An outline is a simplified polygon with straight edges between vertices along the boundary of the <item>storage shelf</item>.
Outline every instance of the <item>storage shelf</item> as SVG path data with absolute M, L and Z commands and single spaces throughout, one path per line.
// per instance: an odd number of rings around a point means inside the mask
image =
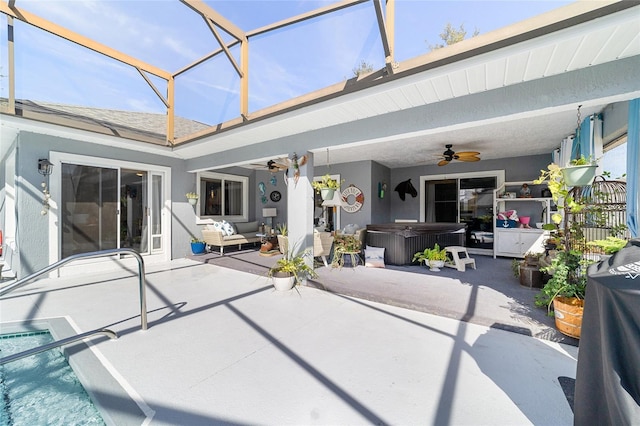
M 494 256 L 523 257 L 527 251 L 542 251 L 542 243 L 545 233 L 544 229 L 534 228 L 506 228 L 495 226 L 494 231 Z M 534 203 L 542 205 L 544 216 L 543 223 L 551 223 L 551 210 L 553 199 L 550 197 L 528 197 L 512 198 L 500 197 L 499 194 L 517 191 L 505 191 L 509 187 L 519 187 L 525 184 L 532 185 L 533 181 L 519 181 L 517 182 L 506 182 L 495 190 L 493 203 L 494 213 L 494 223 L 497 223 L 497 216 L 500 211 L 507 210 L 507 204 L 516 203 L 521 205 L 524 203 Z

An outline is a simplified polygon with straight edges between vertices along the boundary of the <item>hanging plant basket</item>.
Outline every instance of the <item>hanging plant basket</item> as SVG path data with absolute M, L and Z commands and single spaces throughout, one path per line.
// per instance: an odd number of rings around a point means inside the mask
M 332 200 L 334 196 L 335 190 L 336 189 L 326 188 L 321 188 L 320 191 L 321 198 L 324 200 Z
M 580 165 L 578 166 L 569 166 L 562 169 L 562 172 L 564 180 L 569 187 L 574 186 L 586 186 L 591 185 L 595 177 L 597 165 Z
M 197 204 L 198 199 L 196 198 L 188 198 L 188 202 L 193 206 Z

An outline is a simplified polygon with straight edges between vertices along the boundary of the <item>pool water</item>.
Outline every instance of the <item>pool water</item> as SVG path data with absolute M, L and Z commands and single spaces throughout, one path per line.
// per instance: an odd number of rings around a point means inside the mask
M 14 361 L 0 366 L 0 426 L 34 425 L 45 424 L 74 425 L 105 425 L 104 421 L 59 348 L 51 350 Z M 52 342 L 54 339 L 48 331 L 34 331 L 30 332 L 0 335 L 0 358 Z

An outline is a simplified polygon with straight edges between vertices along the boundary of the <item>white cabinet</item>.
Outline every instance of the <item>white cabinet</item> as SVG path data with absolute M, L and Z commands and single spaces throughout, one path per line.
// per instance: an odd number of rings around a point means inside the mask
M 522 184 L 527 183 L 531 188 L 533 182 L 507 182 L 494 191 L 494 256 L 524 257 L 526 252 L 544 252 L 544 245 L 545 231 L 536 227 L 536 222 L 551 223 L 552 199 L 547 197 L 508 198 L 505 194 L 518 194 Z M 525 213 L 531 217 L 530 227 L 520 227 L 519 223 L 516 228 L 504 228 L 497 225 L 497 214 L 502 212 L 515 209 L 520 217 Z M 532 194 L 540 190 L 533 188 Z
M 494 256 L 524 257 L 524 254 L 528 252 L 544 252 L 544 246 L 545 232 L 540 229 L 532 229 L 511 228 L 507 229 L 494 229 Z

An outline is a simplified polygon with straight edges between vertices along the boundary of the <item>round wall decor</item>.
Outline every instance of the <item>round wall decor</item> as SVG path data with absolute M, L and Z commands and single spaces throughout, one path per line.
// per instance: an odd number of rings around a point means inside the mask
M 342 207 L 346 212 L 351 213 L 356 212 L 362 208 L 364 201 L 364 195 L 360 189 L 353 185 L 351 185 L 341 192 L 341 197 L 344 204 Z
M 280 201 L 281 197 L 281 193 L 278 191 L 273 191 L 270 193 L 270 197 L 271 201 L 276 202 Z

